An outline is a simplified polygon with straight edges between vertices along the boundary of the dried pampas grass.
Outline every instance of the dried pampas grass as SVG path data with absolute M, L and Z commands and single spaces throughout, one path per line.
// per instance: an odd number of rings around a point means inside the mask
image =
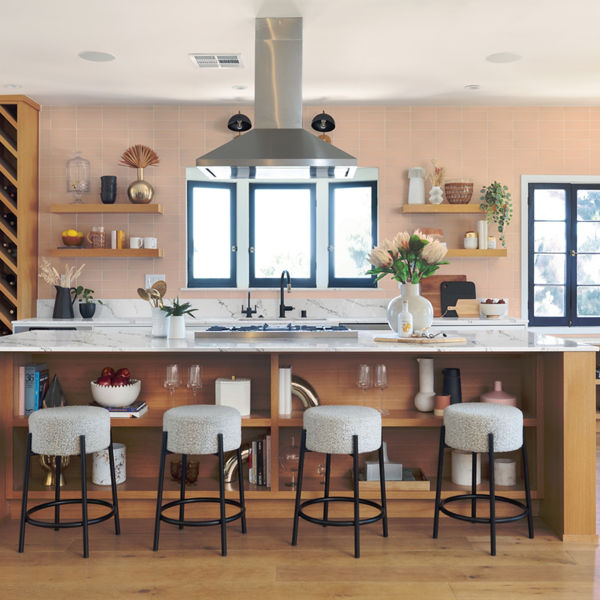
M 159 164 L 159 157 L 152 149 L 145 145 L 137 144 L 127 149 L 121 156 L 120 165 L 122 165 L 134 168 L 144 168 L 148 166 L 154 166 Z
M 64 287 L 71 287 L 71 284 L 75 282 L 80 275 L 86 264 L 82 264 L 78 269 L 74 266 L 65 265 L 65 270 L 64 274 L 60 274 L 54 266 L 43 256 L 41 259 L 39 277 L 41 278 L 50 285 L 56 285 Z

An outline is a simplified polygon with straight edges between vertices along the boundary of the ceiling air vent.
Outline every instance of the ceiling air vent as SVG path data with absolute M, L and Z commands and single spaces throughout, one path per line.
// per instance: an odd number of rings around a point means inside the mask
M 190 54 L 191 60 L 200 68 L 238 68 L 242 67 L 241 54 Z

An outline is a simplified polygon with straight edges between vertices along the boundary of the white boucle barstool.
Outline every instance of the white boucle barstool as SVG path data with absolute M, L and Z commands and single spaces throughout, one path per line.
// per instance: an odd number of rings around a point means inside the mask
M 451 517 L 471 522 L 490 523 L 491 554 L 496 555 L 496 524 L 515 521 L 527 516 L 528 521 L 529 537 L 534 538 L 526 446 L 523 425 L 523 414 L 518 408 L 499 404 L 473 402 L 452 404 L 445 409 L 443 424 L 440 435 L 433 537 L 438 538 L 439 511 Z M 510 498 L 496 495 L 494 480 L 494 453 L 515 451 L 522 449 L 523 468 L 526 504 Z M 444 451 L 447 447 L 472 453 L 472 478 L 471 493 L 452 496 L 442 501 L 441 496 Z M 476 493 L 476 475 L 477 453 L 487 453 L 489 458 L 489 494 Z M 496 518 L 495 501 L 507 502 L 524 510 L 512 517 Z M 471 500 L 471 516 L 462 515 L 449 510 L 446 505 L 457 500 Z M 490 514 L 489 518 L 476 517 L 476 501 L 479 499 L 489 500 Z
M 384 538 L 388 536 L 388 528 L 386 504 L 381 415 L 377 410 L 368 407 L 348 405 L 322 406 L 308 408 L 304 413 L 302 437 L 299 462 L 292 542 L 295 547 L 297 543 L 299 518 L 325 526 L 354 526 L 355 557 L 360 558 L 359 526 L 382 520 Z M 326 453 L 325 491 L 323 497 L 301 502 L 301 497 L 304 461 L 306 451 Z M 368 500 L 359 498 L 358 473 L 359 453 L 378 451 L 380 476 L 381 504 Z M 353 471 L 354 493 L 353 497 L 339 496 L 330 496 L 329 492 L 330 486 L 331 454 L 350 454 L 353 458 Z M 334 502 L 352 502 L 354 506 L 354 520 L 334 520 L 328 518 L 328 504 Z M 323 518 L 319 519 L 306 514 L 303 509 L 311 505 L 323 503 Z M 378 509 L 379 513 L 373 517 L 360 519 L 359 504 L 364 504 Z
M 160 521 L 178 525 L 181 530 L 185 526 L 198 526 L 221 525 L 221 552 L 224 557 L 227 553 L 226 534 L 226 523 L 242 518 L 242 533 L 246 533 L 246 526 L 241 449 L 241 415 L 237 409 L 226 406 L 204 405 L 186 405 L 167 410 L 163 417 L 163 431 L 161 455 L 160 461 L 153 550 L 158 551 Z M 203 497 L 185 498 L 185 487 L 188 455 L 209 455 L 217 454 L 219 463 L 219 498 L 209 498 Z M 180 494 L 179 500 L 162 504 L 165 463 L 166 455 L 171 453 L 178 453 L 182 455 Z M 237 450 L 239 495 L 239 501 L 225 499 L 224 452 Z M 184 505 L 199 502 L 218 502 L 220 506 L 220 518 L 213 520 L 184 520 Z M 179 505 L 179 519 L 166 517 L 162 512 Z M 226 503 L 238 507 L 239 511 L 227 517 L 225 510 Z
M 90 406 L 66 406 L 38 410 L 30 415 L 28 420 L 29 428 L 27 443 L 20 529 L 19 552 L 24 552 L 25 523 L 37 526 L 56 529 L 81 526 L 83 530 L 83 557 L 89 557 L 88 526 L 108 519 L 113 516 L 115 520 L 115 533 L 119 535 L 120 529 L 113 449 L 111 438 L 110 415 L 105 408 Z M 30 469 L 30 462 L 32 454 L 47 455 L 56 458 L 55 501 L 39 504 L 27 510 L 28 493 Z M 107 501 L 87 498 L 86 454 L 109 449 L 109 461 L 111 476 L 112 504 Z M 81 498 L 60 500 L 61 456 L 79 455 L 81 463 Z M 60 521 L 60 507 L 67 504 L 82 504 L 82 521 Z M 93 519 L 88 518 L 88 504 L 102 505 L 110 509 L 108 513 Z M 54 507 L 54 518 L 53 522 L 34 519 L 29 515 L 35 512 Z

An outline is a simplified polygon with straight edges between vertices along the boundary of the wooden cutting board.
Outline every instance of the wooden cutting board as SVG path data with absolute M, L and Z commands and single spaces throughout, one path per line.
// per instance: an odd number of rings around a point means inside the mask
M 434 311 L 434 316 L 438 317 L 442 316 L 441 303 L 441 284 L 445 281 L 466 281 L 466 275 L 434 275 L 421 280 L 421 295 L 427 298 L 432 304 Z
M 459 318 L 480 318 L 479 305 L 479 301 L 476 299 L 460 299 L 456 301 L 456 306 L 448 306 L 448 310 L 455 310 Z
M 467 340 L 463 337 L 453 337 L 421 338 L 417 337 L 405 338 L 393 337 L 374 337 L 375 342 L 401 343 L 424 344 L 436 344 L 443 343 L 441 344 L 456 343 L 465 343 Z

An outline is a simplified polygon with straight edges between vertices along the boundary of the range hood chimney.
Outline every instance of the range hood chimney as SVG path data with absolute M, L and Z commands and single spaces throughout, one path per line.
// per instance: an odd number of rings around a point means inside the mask
M 255 128 L 197 159 L 196 165 L 210 175 L 217 177 L 259 177 L 257 167 L 276 167 L 303 168 L 310 171 L 310 176 L 330 176 L 343 177 L 353 175 L 357 162 L 356 158 L 324 141 L 302 128 L 302 18 L 257 18 L 255 33 Z

